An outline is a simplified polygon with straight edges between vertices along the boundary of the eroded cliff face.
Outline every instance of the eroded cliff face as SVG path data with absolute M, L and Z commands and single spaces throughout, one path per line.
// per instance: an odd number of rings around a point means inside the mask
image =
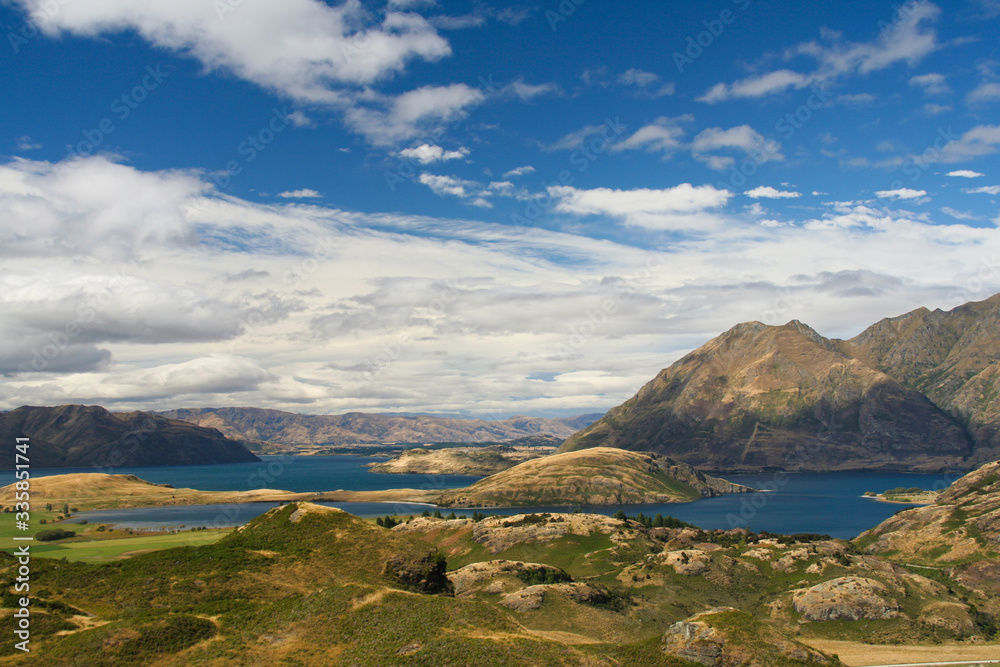
M 974 448 L 962 426 L 924 395 L 853 355 L 850 343 L 826 339 L 804 324 L 796 321 L 776 327 L 755 322 L 740 324 L 665 369 L 626 403 L 610 411 L 604 418 L 566 440 L 561 452 L 599 446 L 658 452 L 704 469 L 729 471 L 768 468 L 817 471 L 859 469 L 908 470 L 935 470 L 964 467 Z

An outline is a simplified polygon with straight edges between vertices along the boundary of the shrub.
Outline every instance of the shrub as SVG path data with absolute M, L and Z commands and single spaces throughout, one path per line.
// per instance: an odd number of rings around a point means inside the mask
M 59 529 L 52 529 L 41 531 L 35 534 L 35 539 L 39 541 L 54 541 L 73 537 L 77 534 L 74 531 Z
M 562 570 L 540 567 L 536 568 L 526 568 L 519 571 L 517 575 L 519 579 L 527 585 L 565 583 L 573 581 L 572 577 Z

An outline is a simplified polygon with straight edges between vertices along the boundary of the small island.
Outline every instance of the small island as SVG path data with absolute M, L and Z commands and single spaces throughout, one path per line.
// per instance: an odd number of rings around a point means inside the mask
M 906 504 L 911 504 L 928 505 L 934 503 L 940 494 L 940 491 L 927 490 L 917 487 L 898 487 L 879 493 L 871 491 L 866 491 L 862 496 L 866 498 L 871 498 L 883 502 Z

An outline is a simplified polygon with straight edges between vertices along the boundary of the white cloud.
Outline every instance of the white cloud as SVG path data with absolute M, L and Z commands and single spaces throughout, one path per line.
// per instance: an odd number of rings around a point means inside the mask
M 966 161 L 970 159 L 995 154 L 1000 146 L 1000 126 L 981 125 L 973 128 L 964 133 L 961 137 L 946 144 L 936 157 L 936 161 L 947 163 Z
M 995 185 L 993 186 L 985 186 L 974 188 L 963 189 L 963 192 L 973 194 L 979 194 L 1000 195 L 1000 185 Z
M 321 193 L 313 189 L 304 188 L 306 189 L 302 189 L 291 191 L 284 191 L 278 194 L 279 197 L 286 198 L 318 198 L 322 197 Z
M 617 84 L 637 88 L 645 94 L 655 98 L 674 94 L 675 90 L 675 85 L 672 81 L 665 84 L 661 84 L 661 77 L 654 73 L 635 68 L 630 68 L 620 75 L 617 80 Z M 655 89 L 651 89 L 650 86 L 655 86 Z
M 898 188 L 900 189 L 876 191 L 876 196 L 881 199 L 896 199 L 905 200 L 921 198 L 926 196 L 927 192 L 924 190 L 917 190 L 906 188 Z
M 625 85 L 632 85 L 642 87 L 658 82 L 660 79 L 659 75 L 636 68 L 631 68 L 619 76 L 619 82 Z
M 840 34 L 826 29 L 822 30 L 823 42 L 813 41 L 796 45 L 785 52 L 784 57 L 788 60 L 801 56 L 811 57 L 818 65 L 812 72 L 804 73 L 782 69 L 744 79 L 731 84 L 719 83 L 711 87 L 698 101 L 712 103 L 737 98 L 758 98 L 792 89 L 803 89 L 815 83 L 831 81 L 850 74 L 864 74 L 883 69 L 900 62 L 905 62 L 912 66 L 939 48 L 935 31 L 924 25 L 937 20 L 941 10 L 932 3 L 923 0 L 907 4 L 894 23 L 882 31 L 879 37 L 864 43 L 845 42 Z
M 722 216 L 733 195 L 704 186 L 629 191 L 572 189 L 548 194 L 580 212 L 567 229 L 618 221 L 646 228 L 620 231 L 625 242 L 536 228 L 527 229 L 463 219 L 344 211 L 327 207 L 263 204 L 212 194 L 196 173 L 144 172 L 121 164 L 113 177 L 124 187 L 144 183 L 146 200 L 177 209 L 184 235 L 153 237 L 140 246 L 142 259 L 123 266 L 68 247 L 49 257 L 19 251 L 52 241 L 51 226 L 21 225 L 16 251 L 5 255 L 0 270 L 0 366 L 11 372 L 0 385 L 0 410 L 24 404 L 99 403 L 122 409 L 255 405 L 302 412 L 393 411 L 551 414 L 597 410 L 622 402 L 661 368 L 739 321 L 759 320 L 776 325 L 796 317 L 827 335 L 848 336 L 883 317 L 920 306 L 947 308 L 1000 291 L 996 276 L 970 291 L 982 268 L 977 259 L 1000 253 L 1000 228 L 951 220 L 936 209 L 920 219 L 851 202 L 832 202 L 823 214 L 773 222 L 761 207 L 760 223 Z M 50 168 L 11 161 L 0 168 L 2 197 L 27 196 L 48 207 L 61 229 L 84 223 L 118 198 L 114 190 L 86 202 L 66 197 Z M 44 372 L 16 372 L 85 305 L 96 299 L 124 270 L 123 286 Z M 471 203 L 481 190 L 510 192 L 509 181 L 464 186 Z M 648 228 L 712 232 L 664 235 L 646 232 Z M 594 325 L 605 304 L 614 303 L 615 314 Z M 8 216 L 16 199 L 0 199 L 0 211 Z M 528 380 L 540 373 L 557 375 L 553 383 Z M 176 178 L 195 181 L 178 195 Z M 912 257 L 935 257 L 935 262 L 914 262 Z
M 508 178 L 520 176 L 532 173 L 536 171 L 534 167 L 529 165 L 523 165 L 525 166 L 518 167 L 508 171 L 503 174 L 503 178 Z
M 745 195 L 755 199 L 762 198 L 778 199 L 783 198 L 796 198 L 801 196 L 801 193 L 792 191 L 781 191 L 769 186 L 761 186 L 742 193 Z
M 68 33 L 89 38 L 132 29 L 156 47 L 195 57 L 209 70 L 221 69 L 290 98 L 311 103 L 340 104 L 344 97 L 337 85 L 368 85 L 403 71 L 411 60 L 437 61 L 451 54 L 451 47 L 425 19 L 414 13 L 388 12 L 378 23 L 360 2 L 349 1 L 335 7 L 316 0 L 287 0 L 279 4 L 261 3 L 228 4 L 188 0 L 161 2 L 154 0 L 108 0 L 103 2 L 63 3 L 57 12 L 49 11 L 47 0 L 17 0 L 48 36 Z
M 767 139 L 747 125 L 743 125 L 724 130 L 719 127 L 706 128 L 692 140 L 691 150 L 694 157 L 706 163 L 710 168 L 719 170 L 731 167 L 736 161 L 735 157 L 715 155 L 717 151 L 729 151 L 736 149 L 751 157 L 759 164 L 770 161 L 780 161 L 785 158 L 780 152 L 781 144 L 774 140 Z
M 26 151 L 37 150 L 41 148 L 41 144 L 32 141 L 30 136 L 26 135 L 18 137 L 15 141 L 15 146 L 18 151 Z
M 710 104 L 734 98 L 756 98 L 783 91 L 789 88 L 801 89 L 809 86 L 815 80 L 811 77 L 788 70 L 779 70 L 760 76 L 747 78 L 729 85 L 722 83 L 716 84 L 696 100 Z
M 0 255 L 83 255 L 109 259 L 130 258 L 141 254 L 145 247 L 192 241 L 192 231 L 181 210 L 181 206 L 193 197 L 208 190 L 208 186 L 192 174 L 181 172 L 140 172 L 100 156 L 73 160 L 58 164 L 17 159 L 0 168 Z
M 839 95 L 836 99 L 836 101 L 842 104 L 854 106 L 864 106 L 869 105 L 875 102 L 877 98 L 874 95 L 866 93 L 862 93 L 860 94 L 853 94 Z
M 946 175 L 950 177 L 975 178 L 983 176 L 984 174 L 970 170 L 956 170 L 947 173 Z
M 525 101 L 529 101 L 539 96 L 551 94 L 558 94 L 560 91 L 560 87 L 553 83 L 535 84 L 528 84 L 522 78 L 518 78 L 504 87 L 501 91 L 501 95 L 512 97 Z
M 603 215 L 623 219 L 627 225 L 658 229 L 696 229 L 714 226 L 719 221 L 713 216 L 698 215 L 706 211 L 724 206 L 733 195 L 727 190 L 721 190 L 709 185 L 697 186 L 686 183 L 674 187 L 660 190 L 650 189 L 620 190 L 605 188 L 583 190 L 567 186 L 549 186 L 548 193 L 557 199 L 556 211 L 582 216 Z
M 685 133 L 680 124 L 694 121 L 693 115 L 687 114 L 676 118 L 661 117 L 652 123 L 639 129 L 630 136 L 612 146 L 612 151 L 643 149 L 649 152 L 661 152 L 667 157 L 684 146 L 681 140 Z
M 594 136 L 603 132 L 607 129 L 607 125 L 587 125 L 581 129 L 568 133 L 546 148 L 550 150 L 573 150 L 580 147 L 589 139 Z
M 985 82 L 980 85 L 969 93 L 966 99 L 969 104 L 973 104 L 990 102 L 1000 100 L 1000 83 L 990 82 Z
M 978 220 L 980 217 L 970 213 L 956 210 L 946 206 L 941 208 L 941 211 L 953 218 L 961 220 Z
M 470 151 L 464 147 L 460 147 L 455 150 L 446 150 L 437 145 L 425 143 L 413 148 L 408 148 L 400 151 L 399 155 L 405 158 L 413 159 L 424 165 L 439 162 L 461 159 L 469 155 Z
M 941 105 L 929 103 L 924 105 L 922 110 L 926 115 L 931 116 L 942 114 L 953 110 L 953 107 L 946 105 Z
M 909 86 L 921 88 L 925 94 L 932 95 L 939 95 L 951 92 L 944 75 L 937 73 L 928 73 L 928 74 L 912 76 L 909 80 Z
M 417 136 L 421 133 L 463 116 L 467 109 L 480 103 L 486 98 L 481 91 L 461 83 L 448 86 L 425 86 L 392 98 L 377 96 L 366 105 L 359 105 L 346 110 L 345 117 L 348 127 L 365 136 L 374 145 L 391 145 Z

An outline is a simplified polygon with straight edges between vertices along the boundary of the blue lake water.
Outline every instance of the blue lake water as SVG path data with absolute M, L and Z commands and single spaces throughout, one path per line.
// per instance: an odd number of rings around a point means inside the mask
M 879 492 L 896 487 L 944 488 L 958 476 L 893 473 L 770 473 L 726 476 L 729 480 L 767 491 L 763 493 L 731 495 L 678 504 L 583 507 L 585 511 L 610 515 L 623 508 L 627 514 L 671 515 L 707 529 L 739 527 L 782 533 L 822 533 L 849 539 L 874 526 L 904 506 L 874 501 L 861 497 L 866 490 Z M 226 465 L 119 468 L 108 472 L 133 474 L 152 482 L 208 490 L 249 490 L 259 488 L 274 488 L 292 491 L 371 490 L 394 488 L 444 489 L 465 486 L 479 478 L 467 476 L 393 475 L 369 473 L 364 464 L 381 459 L 354 456 L 295 457 L 262 457 L 262 462 Z M 176 526 L 225 526 L 240 525 L 277 505 L 272 503 L 129 509 L 81 513 L 80 519 L 133 527 Z M 421 514 L 428 506 L 403 503 L 325 503 L 360 516 Z M 511 514 L 529 511 L 566 511 L 570 508 L 543 507 L 531 508 L 483 510 L 493 514 Z M 72 472 L 96 472 L 92 469 L 32 469 L 33 477 Z M 472 510 L 456 510 L 457 516 L 470 515 Z

